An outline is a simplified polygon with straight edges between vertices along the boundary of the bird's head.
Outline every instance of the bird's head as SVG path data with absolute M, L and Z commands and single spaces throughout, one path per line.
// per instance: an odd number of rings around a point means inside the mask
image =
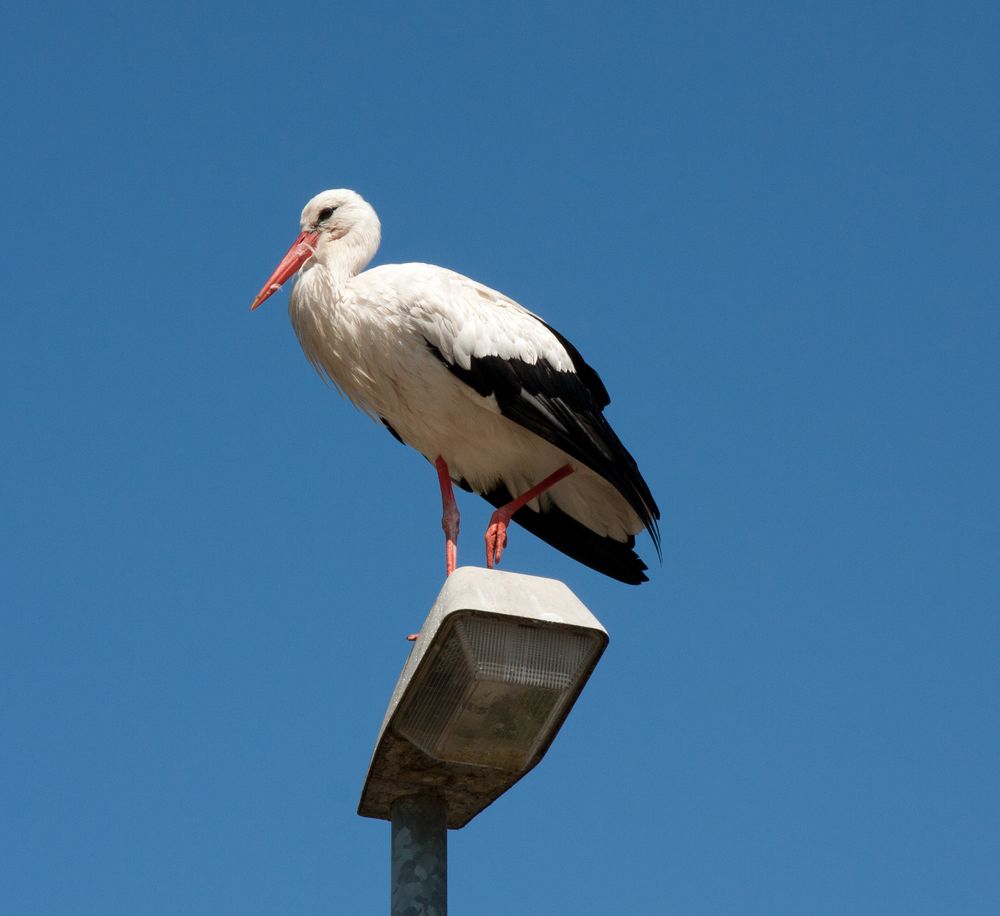
M 274 293 L 295 273 L 313 261 L 326 265 L 339 264 L 351 275 L 364 268 L 378 248 L 381 230 L 379 219 L 371 205 L 355 192 L 347 189 L 333 189 L 319 193 L 307 203 L 301 214 L 301 232 L 252 302 L 251 310 L 255 309 Z

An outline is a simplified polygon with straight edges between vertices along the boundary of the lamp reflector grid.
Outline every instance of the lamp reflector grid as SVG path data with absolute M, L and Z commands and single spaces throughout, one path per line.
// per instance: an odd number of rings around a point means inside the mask
M 526 624 L 516 619 L 479 616 L 456 617 L 439 637 L 443 642 L 418 685 L 414 682 L 407 694 L 413 699 L 404 705 L 396 721 L 396 730 L 434 758 L 451 762 L 486 766 L 515 772 L 525 769 L 543 742 L 550 736 L 602 646 L 595 636 L 579 630 Z

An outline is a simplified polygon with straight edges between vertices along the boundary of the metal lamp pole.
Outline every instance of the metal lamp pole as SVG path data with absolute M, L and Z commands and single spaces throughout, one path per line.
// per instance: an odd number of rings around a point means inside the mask
M 391 805 L 391 916 L 447 916 L 447 808 L 443 797 L 430 795 L 411 795 L 397 798 Z

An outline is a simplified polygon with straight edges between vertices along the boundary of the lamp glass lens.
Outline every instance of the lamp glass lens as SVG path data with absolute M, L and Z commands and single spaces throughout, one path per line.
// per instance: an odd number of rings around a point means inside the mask
M 459 615 L 452 619 L 446 633 L 439 634 L 442 644 L 430 662 L 420 684 L 413 683 L 407 693 L 413 698 L 396 719 L 396 729 L 432 757 L 451 762 L 477 765 L 515 772 L 524 770 L 561 720 L 561 715 L 601 647 L 596 636 L 586 631 L 528 624 L 515 619 Z

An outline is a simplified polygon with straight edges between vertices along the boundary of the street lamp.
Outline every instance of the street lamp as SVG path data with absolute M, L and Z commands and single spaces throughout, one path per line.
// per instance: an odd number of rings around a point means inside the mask
M 553 580 L 464 566 L 449 576 L 425 622 L 393 692 L 373 755 L 358 809 L 359 815 L 392 821 L 392 913 L 419 912 L 443 916 L 446 911 L 446 828 L 460 829 L 541 761 L 607 645 L 608 635 L 599 622 L 563 583 Z

